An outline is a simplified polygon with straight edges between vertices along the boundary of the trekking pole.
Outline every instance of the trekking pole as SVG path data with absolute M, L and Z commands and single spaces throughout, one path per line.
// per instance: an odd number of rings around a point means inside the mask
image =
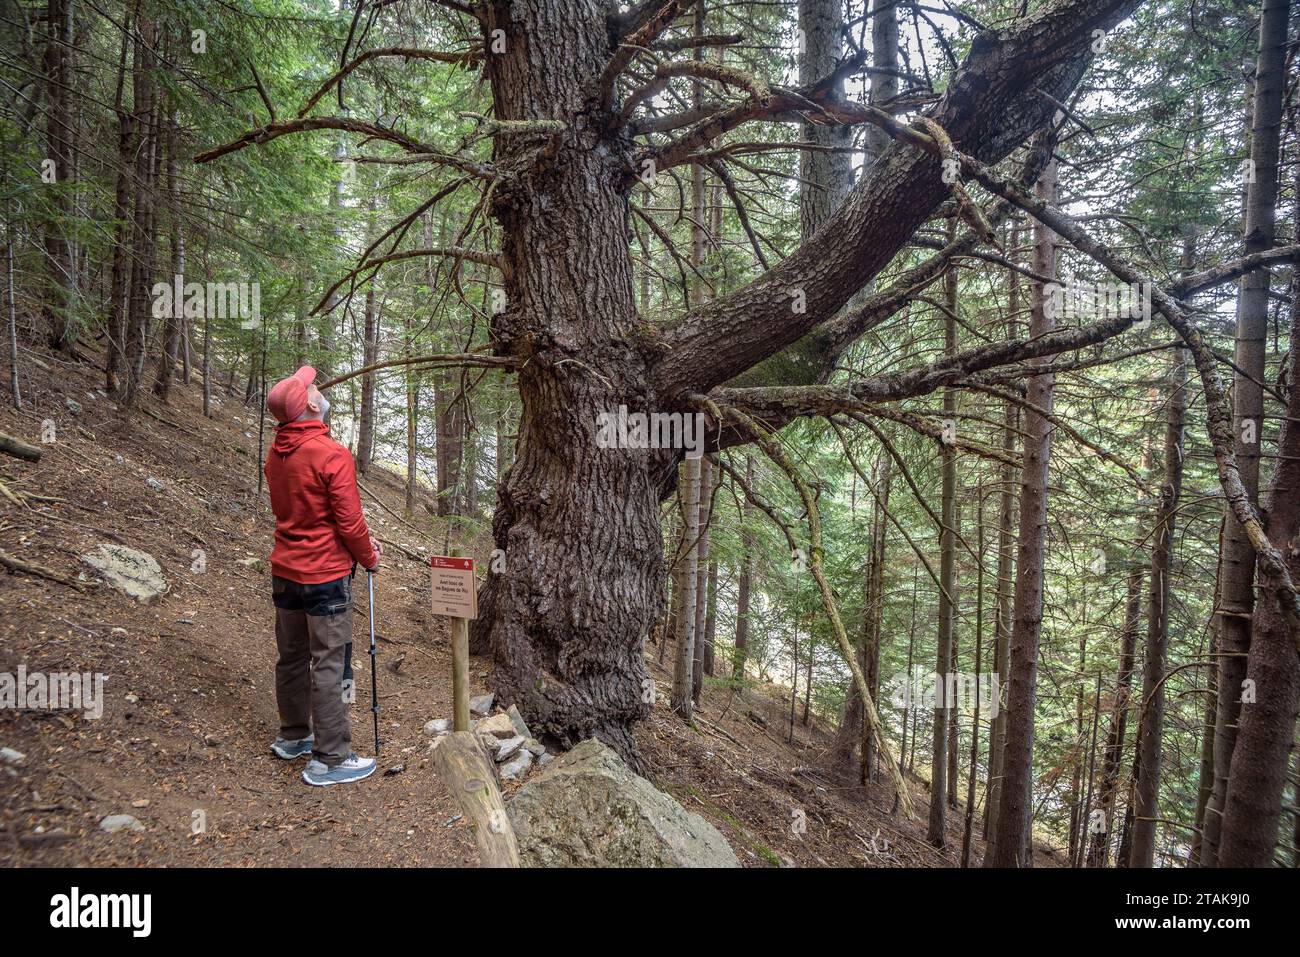
M 379 755 L 380 743 L 378 726 L 379 708 L 379 703 L 377 695 L 377 652 L 375 631 L 374 572 L 367 569 L 369 590 L 370 648 L 372 687 L 372 705 L 371 710 L 373 715 L 376 759 Z

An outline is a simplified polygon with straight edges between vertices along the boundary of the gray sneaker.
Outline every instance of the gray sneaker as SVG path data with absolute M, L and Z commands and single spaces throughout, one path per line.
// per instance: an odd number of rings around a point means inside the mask
M 313 745 L 313 735 L 309 734 L 306 738 L 298 740 L 287 740 L 278 736 L 270 748 L 279 757 L 286 760 L 293 760 L 311 753 Z
M 376 761 L 371 758 L 361 758 L 352 752 L 344 761 L 332 768 L 315 759 L 309 762 L 302 774 L 303 781 L 312 786 L 327 786 L 342 783 L 348 783 L 361 780 L 370 776 L 376 769 Z

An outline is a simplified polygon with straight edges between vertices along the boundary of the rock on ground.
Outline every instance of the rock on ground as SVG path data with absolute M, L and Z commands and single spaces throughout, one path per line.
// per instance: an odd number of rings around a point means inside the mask
M 676 800 L 630 770 L 612 750 L 596 739 L 588 739 L 551 763 L 518 791 L 505 806 L 519 843 L 522 864 L 533 867 L 739 867 L 739 861 L 719 831 L 699 815 L 686 811 Z
M 533 755 L 528 750 L 520 750 L 513 758 L 501 763 L 498 768 L 499 777 L 504 781 L 521 779 L 527 772 L 533 762 Z
M 142 831 L 146 829 L 134 816 L 126 814 L 117 814 L 104 817 L 99 824 L 99 828 L 105 832 L 112 833 L 123 830 Z
M 168 585 L 162 574 L 159 564 L 151 554 L 119 545 L 106 543 L 99 545 L 97 551 L 81 556 L 84 562 L 97 570 L 102 579 L 121 593 L 142 603 L 147 603 L 168 591 Z
M 530 740 L 533 737 L 516 705 L 512 704 L 509 708 L 506 713 L 511 722 L 516 734 Z
M 517 736 L 514 726 L 506 714 L 497 714 L 477 721 L 473 727 L 474 731 L 481 735 L 488 735 L 500 738 L 508 738 Z

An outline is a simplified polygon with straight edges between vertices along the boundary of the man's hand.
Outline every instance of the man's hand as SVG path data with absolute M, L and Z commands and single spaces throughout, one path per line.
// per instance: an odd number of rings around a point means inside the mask
M 382 545 L 374 536 L 370 536 L 369 541 L 370 545 L 376 556 L 376 560 L 375 565 L 367 570 L 372 573 L 377 572 L 378 568 L 378 558 L 382 557 L 383 551 Z

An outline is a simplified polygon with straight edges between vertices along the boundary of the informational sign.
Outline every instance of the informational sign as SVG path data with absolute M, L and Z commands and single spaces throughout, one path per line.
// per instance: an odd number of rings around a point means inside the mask
M 432 610 L 434 614 L 456 618 L 477 619 L 477 593 L 475 581 L 473 559 L 447 556 L 432 556 L 431 560 Z

